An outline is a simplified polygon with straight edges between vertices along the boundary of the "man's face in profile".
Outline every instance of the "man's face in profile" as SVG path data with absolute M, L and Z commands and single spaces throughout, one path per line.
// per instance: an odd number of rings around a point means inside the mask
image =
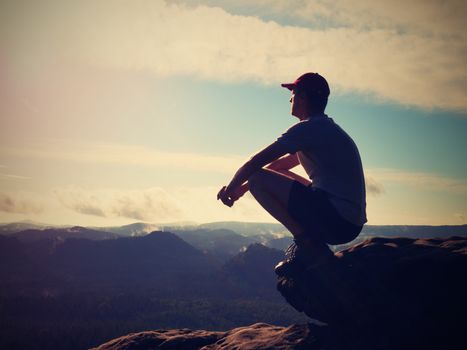
M 305 119 L 307 117 L 306 104 L 306 100 L 303 95 L 304 94 L 298 93 L 294 90 L 293 89 L 292 94 L 290 99 L 291 107 L 291 115 L 295 116 L 301 120 Z

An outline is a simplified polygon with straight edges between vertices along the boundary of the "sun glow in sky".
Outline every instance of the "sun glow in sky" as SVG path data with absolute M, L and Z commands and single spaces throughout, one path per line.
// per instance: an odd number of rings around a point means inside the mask
M 252 154 L 269 144 L 297 120 L 290 115 L 289 94 L 279 83 L 293 80 L 305 71 L 316 71 L 326 77 L 332 89 L 326 113 L 353 137 L 361 153 L 366 178 L 368 224 L 467 224 L 467 59 L 465 22 L 467 7 L 465 1 L 300 1 L 296 0 L 206 1 L 119 0 L 111 1 L 6 0 L 0 2 L 0 222 L 28 219 L 54 224 L 115 225 L 141 221 L 158 223 L 181 221 L 209 222 L 225 220 L 274 221 L 248 194 L 230 209 L 216 200 L 217 191 Z

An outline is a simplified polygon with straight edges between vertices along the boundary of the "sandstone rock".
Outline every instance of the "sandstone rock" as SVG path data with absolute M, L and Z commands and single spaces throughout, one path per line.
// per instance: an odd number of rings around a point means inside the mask
M 265 350 L 269 349 L 284 350 L 294 349 L 299 350 L 316 350 L 320 349 L 319 345 L 315 337 L 311 336 L 309 325 L 293 325 L 285 328 L 262 323 L 258 323 L 250 326 L 236 328 L 228 332 L 219 340 L 214 344 L 203 347 L 202 350 L 257 350 Z
M 186 329 L 149 331 L 131 334 L 110 341 L 93 350 L 147 350 L 151 349 L 176 350 L 259 350 L 273 349 L 280 350 L 317 350 L 321 349 L 315 337 L 311 336 L 309 325 L 293 325 L 289 327 L 280 327 L 262 323 L 257 323 L 249 326 L 236 328 L 226 332 L 222 332 L 204 331 L 200 330 L 196 331 Z
M 201 348 L 205 345 L 214 343 L 223 336 L 225 332 L 206 331 L 202 330 L 178 329 L 173 329 L 169 330 L 157 330 L 134 333 L 114 339 L 92 350 L 146 350 L 153 349 L 176 350 L 197 350 Z
M 448 239 L 371 238 L 340 253 L 335 263 L 306 271 L 295 277 L 278 277 L 278 289 L 290 304 L 310 317 L 326 322 L 330 326 L 317 328 L 313 332 L 326 344 L 325 348 L 360 349 L 454 349 L 467 348 L 465 329 L 467 322 L 467 242 L 466 238 L 452 237 Z

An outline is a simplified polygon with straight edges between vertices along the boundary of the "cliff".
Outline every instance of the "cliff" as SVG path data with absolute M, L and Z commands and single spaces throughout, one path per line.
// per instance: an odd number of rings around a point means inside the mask
M 95 349 L 127 350 L 132 349 L 290 349 L 322 349 L 326 350 L 349 349 L 456 349 L 467 348 L 465 332 L 467 317 L 467 244 L 466 238 L 453 237 L 446 239 L 372 238 L 337 254 L 335 262 L 316 269 L 310 269 L 295 277 L 278 277 L 277 289 L 294 308 L 321 322 L 312 321 L 308 324 L 282 327 L 259 323 L 225 332 L 199 331 L 185 329 L 149 331 L 127 335 L 104 344 Z

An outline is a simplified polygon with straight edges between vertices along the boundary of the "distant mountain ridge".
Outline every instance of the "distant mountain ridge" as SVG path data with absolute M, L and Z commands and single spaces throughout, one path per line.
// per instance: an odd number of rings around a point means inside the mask
M 259 243 L 256 243 L 251 245 L 243 252 L 236 255 L 223 265 L 224 272 L 237 281 L 258 288 L 263 288 L 267 291 L 275 291 L 275 276 L 273 268 L 276 264 L 285 258 L 284 252 L 276 249 L 269 248 Z
M 257 243 L 257 240 L 253 238 L 239 234 L 229 229 L 194 229 L 192 230 L 176 230 L 170 231 L 178 236 L 201 251 L 208 252 L 211 254 L 224 260 L 237 254 L 251 244 Z
M 36 222 L 29 220 L 24 220 L 24 221 L 1 224 L 0 225 L 0 235 L 7 235 L 11 234 L 25 230 L 32 229 L 36 229 L 57 228 L 61 227 L 63 226 L 56 225 L 52 225 Z M 68 227 L 70 226 L 65 226 Z
M 91 229 L 112 232 L 130 236 L 134 233 L 139 236 L 143 232 L 148 233 L 156 230 L 169 231 L 179 230 L 210 229 L 227 229 L 243 235 L 268 234 L 266 233 L 280 235 L 288 232 L 284 226 L 278 223 L 252 222 L 228 221 L 218 221 L 220 222 L 201 223 L 203 224 L 187 223 L 171 224 L 155 223 L 137 222 L 120 226 L 104 226 L 100 227 L 94 226 L 82 226 Z M 381 232 L 393 231 L 394 232 L 413 232 L 417 230 L 450 230 L 449 234 L 458 234 L 457 230 L 467 234 L 467 224 L 459 225 L 365 225 L 362 231 L 373 231 L 378 230 Z M 44 228 L 62 228 L 71 227 L 77 225 L 56 225 L 41 223 L 29 220 L 23 220 L 23 221 L 7 223 L 0 223 L 0 234 L 7 232 L 16 232 L 27 229 Z
M 154 231 L 160 230 L 160 225 L 156 224 L 138 222 L 130 224 L 121 226 L 99 227 L 90 227 L 94 230 L 97 230 L 110 232 L 115 233 L 121 236 L 128 236 L 132 237 L 137 236 L 142 236 L 150 233 Z
M 110 232 L 94 230 L 79 226 L 73 226 L 75 227 L 63 228 L 30 229 L 29 229 L 13 233 L 9 236 L 14 237 L 23 242 L 32 242 L 45 239 L 62 240 L 70 238 L 79 238 L 93 240 L 99 240 L 114 239 L 120 237 L 118 234 Z
M 216 222 L 206 223 L 198 225 L 198 228 L 203 229 L 229 229 L 233 231 L 246 236 L 263 235 L 267 234 L 281 236 L 289 233 L 286 229 L 282 224 L 276 223 L 249 222 L 223 221 L 225 222 Z
M 203 252 L 179 237 L 191 230 L 177 234 L 163 231 L 155 231 L 143 236 L 98 240 L 71 238 L 61 241 L 45 239 L 25 243 L 10 235 L 0 235 L 0 307 L 4 323 L 14 325 L 14 332 L 4 328 L 0 341 L 0 348 L 20 348 L 11 345 L 11 341 L 33 344 L 52 344 L 57 338 L 62 345 L 49 348 L 72 348 L 65 342 L 69 338 L 78 343 L 73 349 L 90 348 L 89 339 L 94 339 L 94 345 L 119 335 L 144 329 L 196 327 L 202 329 L 228 329 L 260 320 L 281 326 L 295 322 L 302 316 L 293 312 L 273 286 L 276 282 L 273 266 L 284 257 L 284 252 L 258 244 L 251 244 L 237 254 L 223 261 L 214 258 L 209 251 Z M 361 244 L 370 248 L 373 260 L 361 259 L 361 263 L 369 266 L 381 256 L 381 250 L 393 251 L 393 242 L 405 242 L 411 240 L 401 239 L 392 241 L 373 239 Z M 230 237 L 251 239 L 228 230 L 215 230 L 203 229 L 193 239 L 199 239 L 210 234 L 221 241 Z M 416 243 L 413 247 L 423 255 L 424 263 L 417 266 L 429 277 L 438 261 L 438 255 L 431 257 Z M 334 275 L 323 271 L 324 282 Z M 357 268 L 358 264 L 342 264 L 352 270 Z M 419 300 L 422 288 L 418 288 L 414 298 Z M 319 288 L 322 282 L 310 283 L 310 287 Z M 455 273 L 456 279 L 462 280 L 463 273 Z M 450 254 L 443 245 L 438 250 Z M 413 279 L 409 271 L 405 271 L 407 279 Z M 447 275 L 445 269 L 440 269 L 440 276 Z M 431 259 L 434 265 L 426 265 L 426 259 Z M 448 240 L 446 248 L 456 250 L 450 244 Z M 366 274 L 360 274 L 367 284 Z M 363 250 L 357 249 L 353 257 Z M 407 283 L 400 283 L 401 290 Z M 384 273 L 377 278 L 386 278 Z
M 53 290 L 56 295 L 72 291 L 108 291 L 157 290 L 158 294 L 169 296 L 190 296 L 201 295 L 214 297 L 230 295 L 236 297 L 259 293 L 263 295 L 275 295 L 273 266 L 284 257 L 284 253 L 257 243 L 245 247 L 244 251 L 224 259 L 218 259 L 208 252 L 202 252 L 173 233 L 160 231 L 155 231 L 145 236 L 131 237 L 121 237 L 114 239 L 96 240 L 69 238 L 58 244 L 53 239 L 21 242 L 14 236 L 0 236 L 0 290 L 8 295 L 22 294 L 35 296 L 43 290 Z
M 45 240 L 22 243 L 15 237 L 0 236 L 0 289 L 7 292 L 10 286 L 15 286 L 10 292 L 36 293 L 43 288 L 47 289 L 70 290 L 83 288 L 114 290 L 120 288 L 127 290 L 140 286 L 147 288 L 161 288 L 167 291 L 174 289 L 185 291 L 178 282 L 197 286 L 196 278 L 204 280 L 203 276 L 220 268 L 220 264 L 214 259 L 198 250 L 177 236 L 168 232 L 155 231 L 145 236 L 139 237 L 120 237 L 116 239 L 95 240 L 70 238 L 57 245 L 53 240 Z
M 233 222 L 216 222 L 197 225 L 192 224 L 167 226 L 149 223 L 137 222 L 130 225 L 102 227 L 62 226 L 53 226 L 27 221 L 19 222 L 0 225 L 0 235 L 12 235 L 24 242 L 30 242 L 42 239 L 49 239 L 64 240 L 70 238 L 84 238 L 93 240 L 114 239 L 120 237 L 133 237 L 146 235 L 156 230 L 173 232 L 198 249 L 213 254 L 224 260 L 236 254 L 252 243 L 260 243 L 273 248 L 283 250 L 290 244 L 292 237 L 281 224 L 267 223 Z M 467 225 L 443 225 L 439 226 L 419 225 L 365 225 L 358 239 L 348 244 L 353 244 L 366 238 L 378 236 L 389 237 L 428 238 L 442 238 L 455 235 L 456 236 L 467 237 Z M 334 246 L 334 250 L 340 250 L 348 246 L 347 244 L 342 246 Z
M 291 309 L 274 289 L 273 262 L 269 263 L 268 256 L 272 250 L 262 246 L 255 253 L 247 248 L 241 255 L 254 257 L 262 262 L 263 269 L 257 269 L 257 260 L 232 257 L 229 261 L 230 270 L 223 268 L 226 264 L 199 250 L 170 232 L 156 231 L 144 236 L 99 240 L 70 238 L 58 243 L 53 238 L 29 242 L 20 242 L 16 237 L 0 235 L 0 321 L 11 326 L 0 328 L 0 349 L 85 349 L 131 330 L 145 329 L 149 327 L 188 326 L 227 328 L 260 319 L 276 324 L 296 322 L 304 318 Z M 249 276 L 256 284 L 244 283 L 240 275 L 242 270 L 251 272 Z M 266 282 L 268 286 L 267 291 L 259 287 Z M 266 275 L 262 273 L 265 265 L 270 272 Z

